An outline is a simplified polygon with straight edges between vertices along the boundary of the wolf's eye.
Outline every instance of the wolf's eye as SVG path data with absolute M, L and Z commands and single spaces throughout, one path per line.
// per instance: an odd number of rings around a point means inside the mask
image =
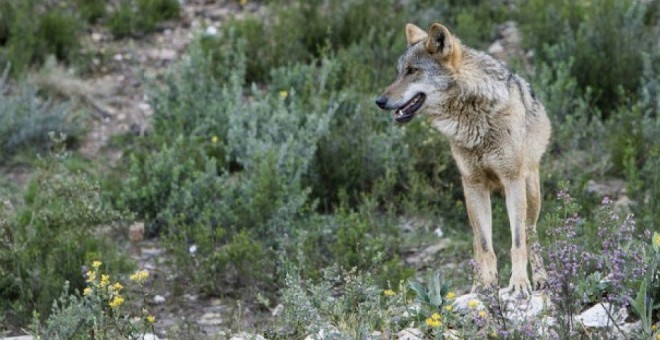
M 406 74 L 409 75 L 411 75 L 417 72 L 418 70 L 418 68 L 412 67 L 408 67 L 406 70 Z

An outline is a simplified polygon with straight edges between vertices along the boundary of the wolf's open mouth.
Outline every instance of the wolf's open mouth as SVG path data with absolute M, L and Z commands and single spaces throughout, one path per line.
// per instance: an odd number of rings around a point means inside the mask
M 412 99 L 394 112 L 394 117 L 397 122 L 404 123 L 409 121 L 413 118 L 415 114 L 421 107 L 424 102 L 425 98 L 425 94 L 421 93 L 415 95 Z

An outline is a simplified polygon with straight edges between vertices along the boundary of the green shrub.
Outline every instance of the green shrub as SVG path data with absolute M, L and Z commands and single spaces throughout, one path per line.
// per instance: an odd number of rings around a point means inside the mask
M 39 97 L 36 90 L 29 86 L 21 86 L 13 93 L 4 95 L 6 87 L 4 81 L 0 78 L 0 161 L 6 161 L 13 155 L 22 150 L 37 151 L 46 151 L 50 144 L 48 132 L 63 133 L 67 135 L 67 144 L 72 144 L 79 138 L 82 131 L 80 125 L 67 104 L 57 104 Z
M 42 316 L 47 316 L 53 300 L 60 294 L 62 282 L 69 281 L 75 289 L 82 290 L 84 280 L 81 270 L 86 262 L 103 257 L 109 270 L 116 272 L 126 268 L 126 261 L 108 241 L 105 235 L 99 235 L 99 227 L 113 224 L 122 220 L 122 214 L 111 208 L 104 201 L 98 185 L 90 176 L 82 172 L 69 170 L 64 164 L 65 154 L 60 151 L 45 159 L 25 193 L 25 204 L 14 211 L 6 211 L 1 220 L 0 237 L 4 242 L 0 245 L 0 310 L 10 324 L 25 324 L 34 309 Z M 63 138 L 59 138 L 56 143 L 61 144 Z
M 80 13 L 81 17 L 85 19 L 88 23 L 94 23 L 106 16 L 106 1 L 102 0 L 76 0 L 76 6 Z
M 72 61 L 79 48 L 79 39 L 78 34 L 81 29 L 78 18 L 71 14 L 60 10 L 50 10 L 43 14 L 40 19 L 39 29 L 37 33 L 43 41 L 45 51 L 42 55 L 52 54 L 56 56 L 59 60 Z M 37 56 L 39 63 L 44 61 L 41 56 Z
M 240 279 L 239 283 L 259 279 L 267 271 L 260 261 L 250 261 L 253 267 L 246 267 L 242 254 L 258 254 L 275 245 L 288 225 L 310 204 L 308 198 L 309 190 L 304 187 L 302 180 L 307 173 L 315 152 L 317 140 L 326 133 L 328 121 L 336 109 L 336 104 L 328 105 L 328 99 L 320 96 L 306 105 L 300 102 L 295 93 L 264 93 L 255 88 L 251 90 L 251 100 L 245 100 L 240 80 L 234 78 L 226 83 L 218 83 L 212 76 L 213 61 L 203 54 L 200 45 L 194 45 L 189 61 L 184 61 L 169 81 L 164 95 L 158 96 L 154 105 L 154 133 L 148 137 L 160 147 L 134 156 L 121 201 L 153 225 L 157 223 L 168 240 L 169 247 L 197 283 L 210 292 L 218 293 L 217 283 Z M 244 64 L 230 64 L 240 74 Z M 188 253 L 191 244 L 197 248 L 195 257 Z M 239 277 L 234 274 L 254 267 Z
M 90 338 L 101 339 L 134 338 L 143 336 L 148 332 L 154 333 L 155 318 L 147 309 L 144 281 L 148 276 L 148 271 L 139 270 L 130 276 L 131 282 L 120 283 L 121 280 L 112 279 L 108 272 L 104 270 L 102 262 L 95 260 L 90 263 L 84 290 L 71 292 L 68 281 L 64 283 L 64 288 L 59 298 L 54 301 L 49 315 L 45 322 L 32 330 L 33 334 L 46 338 L 65 339 L 86 339 Z M 130 310 L 140 310 L 127 294 L 134 290 L 139 290 L 143 296 L 137 296 L 136 300 L 142 300 L 142 309 L 138 314 Z
M 14 2 L 9 0 L 0 0 L 0 18 L 5 18 L 0 25 L 0 64 L 3 68 L 7 64 L 11 65 L 11 73 L 16 76 L 31 65 L 43 63 L 48 55 L 53 55 L 65 62 L 72 62 L 77 57 L 80 45 L 78 40 L 82 27 L 74 8 L 63 6 L 54 6 L 42 0 L 34 0 Z
M 625 0 L 568 1 L 525 0 L 520 2 L 518 15 L 527 46 L 532 47 L 539 56 L 541 61 L 554 62 L 558 56 L 563 62 L 573 58 L 571 71 L 581 89 L 591 88 L 595 97 L 595 102 L 601 109 L 602 116 L 606 117 L 620 105 L 624 103 L 621 91 L 627 96 L 636 94 L 643 71 L 643 51 L 652 51 L 657 45 L 658 26 L 645 19 L 657 10 L 657 6 L 650 6 L 638 1 Z M 546 54 L 542 46 L 555 45 L 560 46 L 560 55 Z
M 154 31 L 160 23 L 166 20 L 178 18 L 180 10 L 180 4 L 178 0 L 121 0 L 118 5 L 110 15 L 108 19 L 108 27 L 115 37 L 119 38 L 127 36 L 133 36 L 148 33 Z

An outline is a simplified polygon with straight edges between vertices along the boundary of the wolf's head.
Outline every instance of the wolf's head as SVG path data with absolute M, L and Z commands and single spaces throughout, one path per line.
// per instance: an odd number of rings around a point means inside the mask
M 445 91 L 452 85 L 461 63 L 461 46 L 459 40 L 452 35 L 447 28 L 440 24 L 436 23 L 431 26 L 427 32 L 412 24 L 407 24 L 405 28 L 408 47 L 400 57 L 397 64 L 397 78 L 375 102 L 378 106 L 386 110 L 394 110 L 394 117 L 397 122 L 408 122 L 414 117 L 415 113 L 424 108 L 432 109 L 442 104 Z

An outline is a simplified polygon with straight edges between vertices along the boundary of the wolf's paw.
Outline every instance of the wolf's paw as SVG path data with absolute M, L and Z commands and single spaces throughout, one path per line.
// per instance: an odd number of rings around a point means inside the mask
M 533 270 L 532 275 L 533 286 L 534 290 L 539 290 L 546 289 L 548 286 L 548 277 L 546 272 L 543 268 L 539 270 Z
M 531 286 L 529 281 L 526 277 L 522 276 L 512 276 L 509 285 L 507 289 L 509 293 L 513 296 L 519 296 L 525 298 L 531 295 Z

